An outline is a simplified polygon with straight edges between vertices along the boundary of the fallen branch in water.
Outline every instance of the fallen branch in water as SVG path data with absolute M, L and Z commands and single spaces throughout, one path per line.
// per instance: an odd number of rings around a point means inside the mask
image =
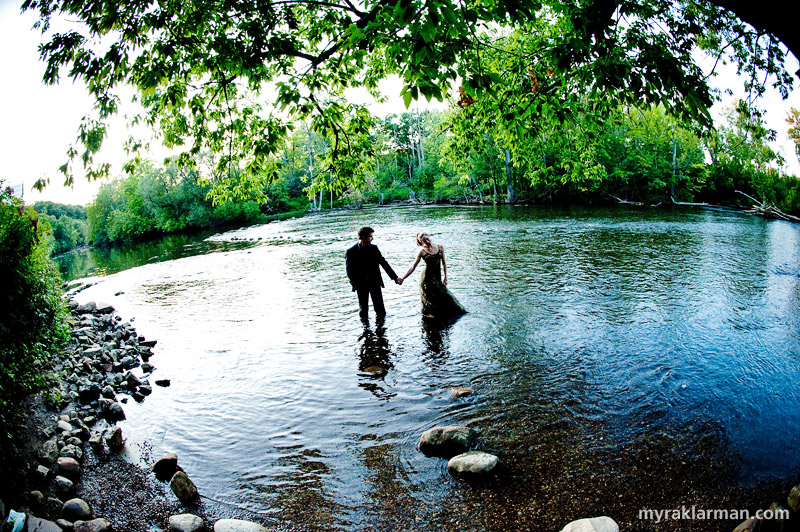
M 638 202 L 626 200 L 624 200 L 611 194 L 607 193 L 607 195 L 616 201 L 620 204 L 631 205 L 640 206 L 644 206 L 647 205 L 643 202 Z
M 780 219 L 786 221 L 800 222 L 800 218 L 783 212 L 772 203 L 768 203 L 766 204 L 761 202 L 741 191 L 736 190 L 735 192 L 743 195 L 757 204 L 750 208 L 743 211 L 751 214 L 755 214 L 770 219 Z
M 671 196 L 671 200 L 673 204 L 677 205 L 688 206 L 703 206 L 712 207 L 713 205 L 703 202 L 696 203 L 694 202 L 679 202 L 674 199 L 675 198 Z

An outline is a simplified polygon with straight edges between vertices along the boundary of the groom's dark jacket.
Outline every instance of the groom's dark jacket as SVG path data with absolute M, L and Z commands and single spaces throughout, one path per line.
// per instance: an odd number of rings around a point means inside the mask
M 379 269 L 379 265 L 383 267 L 392 280 L 398 277 L 384 258 L 375 244 L 369 244 L 363 248 L 356 244 L 347 250 L 346 255 L 346 271 L 354 292 L 359 288 L 368 288 L 376 286 L 384 287 L 382 277 Z

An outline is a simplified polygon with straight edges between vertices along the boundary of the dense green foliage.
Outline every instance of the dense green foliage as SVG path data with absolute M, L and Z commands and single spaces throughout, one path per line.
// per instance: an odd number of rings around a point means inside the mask
M 747 207 L 751 202 L 737 190 L 775 205 L 787 212 L 800 213 L 800 179 L 782 175 L 771 167 L 781 159 L 767 146 L 774 134 L 738 107 L 732 108 L 715 135 L 701 139 L 691 128 L 684 126 L 658 105 L 646 108 L 622 107 L 610 110 L 604 123 L 572 121 L 556 126 L 545 122 L 522 143 L 510 148 L 496 129 L 487 128 L 478 102 L 463 109 L 457 107 L 445 113 L 427 111 L 386 117 L 371 133 L 375 155 L 365 172 L 364 184 L 333 194 L 326 184 L 332 177 L 319 163 L 331 147 L 330 141 L 300 127 L 280 153 L 280 174 L 259 192 L 268 199 L 261 205 L 245 199 L 215 206 L 208 198 L 209 185 L 198 185 L 195 174 L 174 167 L 158 168 L 151 164 L 142 165 L 137 172 L 102 187 L 94 203 L 87 208 L 93 243 L 104 244 L 133 239 L 152 232 L 171 232 L 223 224 L 242 224 L 265 220 L 265 214 L 334 207 L 351 207 L 411 200 L 472 202 L 476 201 L 607 202 L 623 200 L 648 203 L 701 202 Z M 708 152 L 713 161 L 706 162 Z
M 516 154 L 525 150 L 532 129 L 553 127 L 576 120 L 602 122 L 617 105 L 659 104 L 673 115 L 701 127 L 711 126 L 708 110 L 715 96 L 709 85 L 710 73 L 702 71 L 696 61 L 701 50 L 720 63 L 732 61 L 746 77 L 747 88 L 757 97 L 769 82 L 786 94 L 792 85 L 784 66 L 784 50 L 772 35 L 752 29 L 729 12 L 703 0 L 535 0 L 524 2 L 501 0 L 371 0 L 366 2 L 297 0 L 253 2 L 241 0 L 125 1 L 26 0 L 22 9 L 38 11 L 42 31 L 48 33 L 52 16 L 72 20 L 72 30 L 50 36 L 41 49 L 47 83 L 55 83 L 63 76 L 84 82 L 95 100 L 94 111 L 82 121 L 77 145 L 67 150 L 70 160 L 79 157 L 91 178 L 106 174 L 109 168 L 93 161 L 106 135 L 106 121 L 119 110 L 119 90 L 126 85 L 134 87 L 144 112 L 133 120 L 156 128 L 164 145 L 182 151 L 176 160 L 180 167 L 198 169 L 200 154 L 217 153 L 214 166 L 197 175 L 220 201 L 242 198 L 262 199 L 268 184 L 280 176 L 281 152 L 300 122 L 329 143 L 317 166 L 326 170 L 310 176 L 313 189 L 339 193 L 349 184 L 359 188 L 367 182 L 376 153 L 371 134 L 379 121 L 345 92 L 355 88 L 377 95 L 378 81 L 395 74 L 405 84 L 401 94 L 407 103 L 419 97 L 442 99 L 453 93 L 453 83 L 462 83 L 463 97 L 481 101 L 494 131 L 493 140 Z M 61 167 L 69 183 L 73 173 L 70 162 Z M 575 147 L 587 139 L 573 137 L 569 142 Z
M 66 324 L 67 313 L 62 296 L 60 276 L 49 258 L 47 223 L 37 223 L 38 217 L 36 211 L 0 190 L 0 274 L 3 280 L 0 287 L 0 447 L 6 443 L 10 435 L 15 413 L 20 413 L 14 407 L 24 394 L 47 384 L 51 370 L 51 354 L 66 342 L 69 330 Z
M 32 206 L 39 214 L 41 219 L 45 220 L 50 224 L 53 241 L 53 254 L 62 253 L 87 243 L 88 235 L 88 224 L 85 206 L 67 205 L 50 202 L 37 202 Z
M 174 166 L 158 169 L 151 164 L 143 164 L 131 175 L 113 181 L 101 187 L 94 202 L 86 208 L 89 225 L 89 240 L 97 245 L 133 240 L 152 233 L 166 233 L 224 225 L 252 223 L 262 217 L 262 210 L 268 212 L 269 204 L 261 205 L 251 200 L 235 201 L 214 205 L 207 197 L 210 185 L 199 185 L 193 172 L 181 172 Z M 290 210 L 300 202 L 302 208 L 308 207 L 308 198 L 297 190 L 293 198 L 288 198 L 288 190 L 292 190 L 290 180 L 280 180 L 271 184 L 268 190 L 274 204 L 283 210 Z

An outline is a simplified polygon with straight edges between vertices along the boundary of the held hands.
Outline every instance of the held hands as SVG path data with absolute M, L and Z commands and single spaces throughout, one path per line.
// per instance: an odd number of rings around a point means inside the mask
M 403 278 L 399 277 L 398 276 L 395 280 L 395 283 L 398 285 L 402 285 L 404 280 Z

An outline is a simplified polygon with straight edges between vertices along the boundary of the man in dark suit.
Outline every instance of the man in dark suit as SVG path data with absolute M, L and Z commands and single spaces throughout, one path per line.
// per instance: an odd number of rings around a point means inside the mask
M 397 285 L 401 285 L 403 281 L 398 277 L 384 258 L 376 245 L 372 244 L 374 229 L 364 226 L 358 232 L 358 243 L 347 250 L 346 255 L 346 269 L 353 291 L 357 292 L 360 309 L 360 315 L 362 319 L 368 319 L 368 310 L 369 300 L 371 296 L 376 317 L 381 318 L 386 315 L 381 289 L 384 285 L 379 268 L 380 265 Z

